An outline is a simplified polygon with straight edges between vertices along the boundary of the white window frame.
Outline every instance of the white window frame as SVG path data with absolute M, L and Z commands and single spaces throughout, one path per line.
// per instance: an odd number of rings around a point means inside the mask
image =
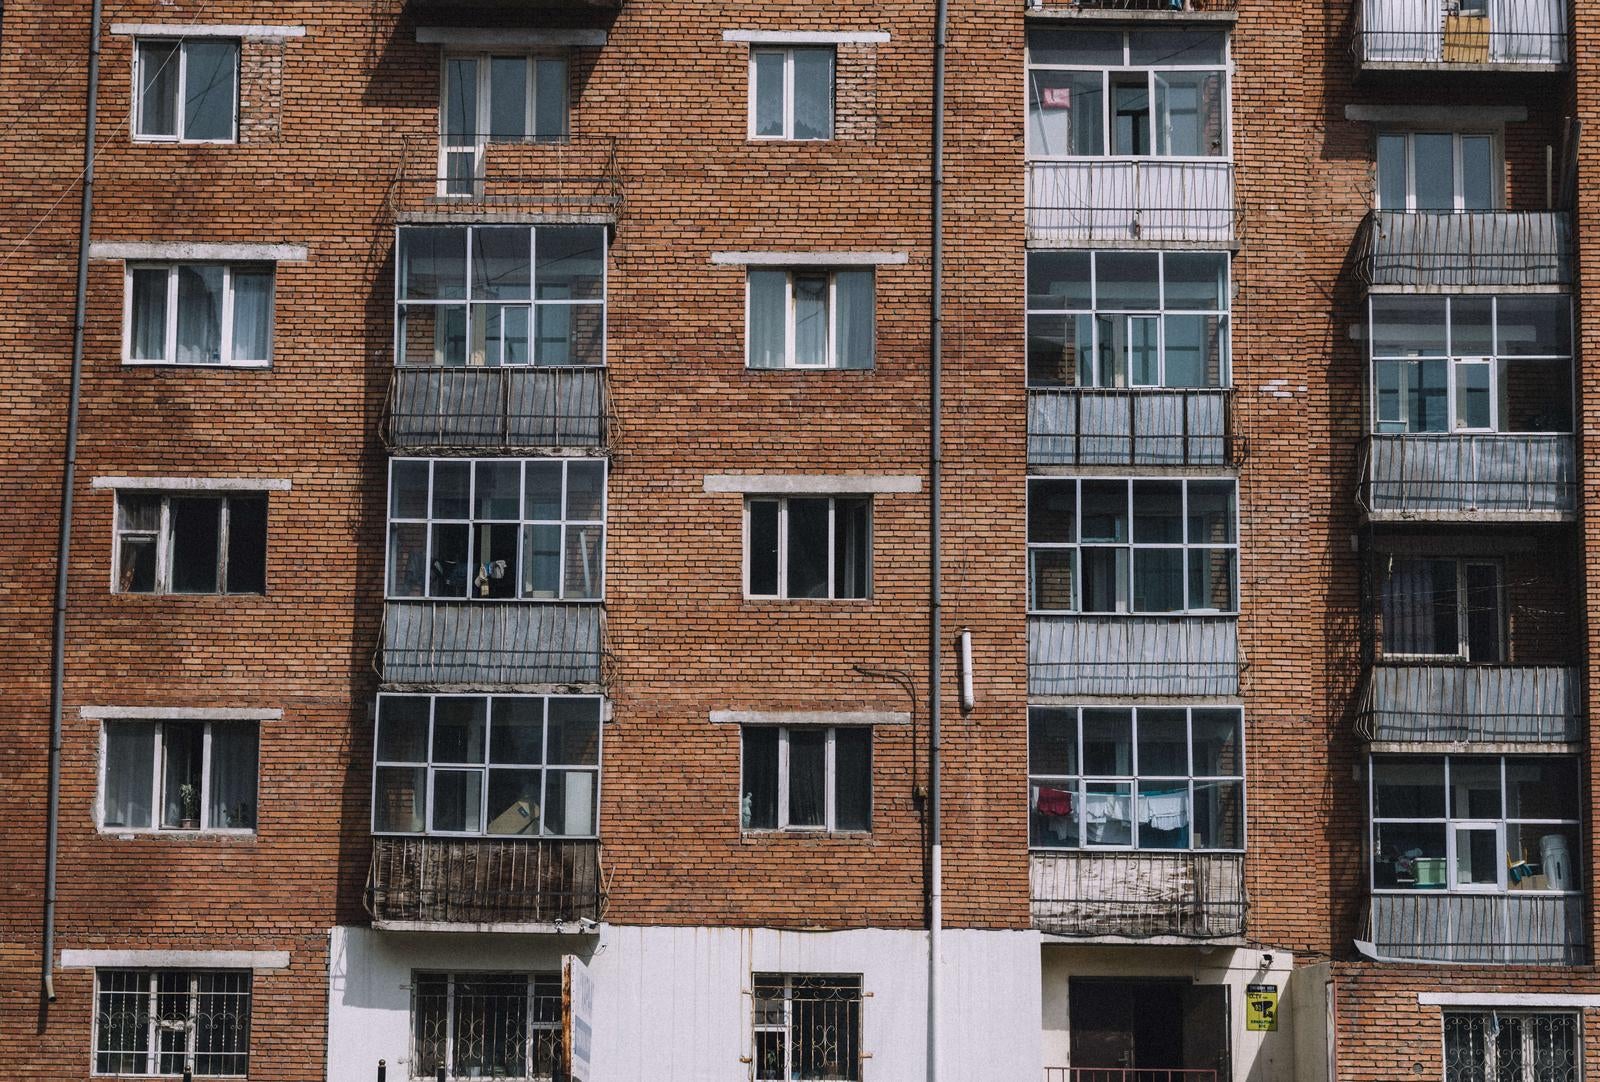
M 747 495 L 744 502 L 743 593 L 745 599 L 754 601 L 851 602 L 870 601 L 874 598 L 875 501 L 868 495 L 818 494 L 776 495 Z M 788 505 L 790 499 L 826 499 L 828 503 L 828 590 L 825 596 L 812 598 L 790 596 L 788 580 Z M 867 506 L 866 569 L 866 588 L 863 597 L 838 596 L 837 503 L 839 499 L 864 500 Z M 751 591 L 751 573 L 753 568 L 751 514 L 753 504 L 767 502 L 778 502 L 777 537 L 777 594 L 756 594 Z
M 1374 144 L 1373 204 L 1375 209 L 1383 211 L 1413 213 L 1450 213 L 1442 211 L 1418 211 L 1416 192 L 1415 137 L 1419 135 L 1449 135 L 1452 140 L 1452 163 L 1453 177 L 1452 212 L 1457 213 L 1486 213 L 1504 209 L 1506 168 L 1502 132 L 1498 130 L 1431 131 L 1422 129 L 1381 130 Z M 1485 210 L 1465 208 L 1463 153 L 1463 139 L 1482 138 L 1489 140 L 1492 172 L 1490 183 L 1495 205 Z M 1379 149 L 1383 136 L 1405 138 L 1405 171 L 1406 203 L 1404 207 L 1381 207 L 1382 189 L 1380 174 Z
M 202 265 L 207 261 L 135 261 L 125 263 L 122 352 L 122 364 L 129 367 L 160 366 L 203 368 L 231 367 L 246 368 L 271 367 L 276 328 L 276 265 L 272 263 L 223 263 L 223 302 L 221 306 L 219 360 L 216 364 L 201 362 L 179 362 L 177 358 L 179 272 L 181 268 Z M 235 309 L 235 272 L 267 273 L 271 284 L 268 301 L 269 321 L 266 358 L 237 359 L 232 356 Z M 136 271 L 167 271 L 167 280 L 163 357 L 158 359 L 132 357 L 135 318 L 133 284 Z
M 417 1067 L 422 1061 L 421 1051 L 416 1045 L 417 1011 L 417 990 L 422 980 L 441 980 L 445 982 L 444 1018 L 446 1029 L 443 1053 L 443 1064 L 446 1078 L 452 1080 L 466 1078 L 453 1072 L 456 1035 L 456 989 L 459 981 L 495 979 L 507 981 L 522 977 L 526 984 L 524 1015 L 526 1026 L 523 1036 L 525 1061 L 530 1072 L 514 1078 L 505 1077 L 505 1082 L 544 1082 L 551 1076 L 532 1073 L 535 1058 L 534 1051 L 540 1033 L 560 1033 L 563 1023 L 561 1017 L 547 1021 L 540 1020 L 536 1008 L 539 982 L 556 981 L 555 998 L 559 1007 L 561 996 L 561 978 L 560 973 L 518 971 L 418 970 L 412 972 L 409 986 L 411 1003 L 408 1014 L 408 1028 L 411 1047 L 410 1068 L 404 1073 L 411 1079 L 434 1079 L 434 1074 L 422 1075 L 417 1073 Z
M 836 45 L 820 43 L 789 45 L 752 43 L 748 56 L 747 135 L 752 142 L 827 142 L 837 138 L 837 116 L 838 52 Z M 826 52 L 831 55 L 829 97 L 829 133 L 822 138 L 799 137 L 794 134 L 795 90 L 795 56 L 796 52 Z M 783 57 L 784 75 L 782 96 L 783 130 L 782 135 L 762 135 L 757 132 L 757 54 L 777 54 Z
M 1491 1021 L 1494 1029 L 1498 1029 L 1500 1018 L 1514 1018 L 1519 1020 L 1522 1067 L 1515 1082 L 1536 1082 L 1545 1076 L 1538 1073 L 1533 1030 L 1539 1019 L 1549 1026 L 1562 1021 L 1570 1032 L 1572 1061 L 1555 1067 L 1562 1072 L 1557 1082 L 1580 1082 L 1583 1076 L 1584 1051 L 1582 1011 L 1563 1010 L 1476 1008 L 1463 1006 L 1444 1010 L 1441 1014 L 1441 1036 L 1445 1082 L 1456 1082 L 1469 1076 L 1452 1072 L 1451 1018 L 1464 1016 L 1474 1020 L 1465 1024 L 1483 1026 L 1479 1019 Z M 1477 1072 L 1477 1063 L 1462 1065 L 1463 1072 L 1471 1072 L 1471 1077 L 1499 1079 L 1512 1065 L 1500 1065 L 1497 1044 L 1490 1027 L 1483 1027 L 1485 1059 L 1481 1065 L 1483 1074 Z
M 251 591 L 230 592 L 227 588 L 228 557 L 230 545 L 231 503 L 236 498 L 260 499 L 267 504 L 267 518 L 264 526 L 263 549 L 270 561 L 270 502 L 267 491 L 242 491 L 226 493 L 146 490 L 119 488 L 116 493 L 113 520 L 114 541 L 110 571 L 110 589 L 112 593 L 127 596 L 227 596 L 231 597 L 266 596 L 266 581 L 260 594 Z M 213 500 L 219 504 L 218 562 L 217 567 L 218 590 L 207 593 L 173 590 L 171 500 L 191 498 Z M 151 531 L 122 528 L 120 510 L 123 499 L 129 498 L 159 498 L 160 516 L 156 531 L 156 575 L 154 587 L 151 591 L 124 590 L 120 588 L 119 576 L 122 565 L 122 545 L 127 536 L 147 536 Z
M 120 719 L 102 721 L 99 748 L 99 784 L 96 803 L 96 816 L 99 831 L 110 834 L 209 834 L 251 836 L 257 834 L 260 817 L 260 726 L 258 721 L 243 720 Z M 154 729 L 151 806 L 151 823 L 147 827 L 107 825 L 105 821 L 105 800 L 108 784 L 109 756 L 109 731 L 112 726 L 152 725 Z M 212 749 L 213 727 L 218 724 L 233 726 L 249 725 L 254 728 L 257 741 L 254 808 L 257 826 L 244 828 L 215 826 L 211 824 L 210 800 L 212 779 Z M 202 740 L 201 784 L 199 794 L 199 827 L 194 830 L 163 826 L 165 775 L 165 737 L 168 726 L 203 727 Z
M 471 198 L 482 195 L 479 191 L 451 191 L 449 163 L 452 154 L 473 154 L 473 180 L 475 190 L 486 178 L 486 148 L 492 142 L 525 143 L 562 143 L 570 139 L 570 105 L 571 65 L 567 55 L 547 52 L 464 50 L 445 50 L 440 64 L 439 115 L 439 171 L 438 196 L 453 198 Z M 492 60 L 526 60 L 524 128 L 529 133 L 520 139 L 495 140 L 490 137 L 491 115 Z M 448 128 L 450 104 L 450 63 L 470 60 L 476 63 L 476 105 L 475 130 L 470 143 L 453 143 Z M 541 136 L 533 134 L 538 114 L 538 66 L 539 62 L 559 62 L 563 68 L 562 129 L 559 135 Z
M 208 35 L 199 37 L 165 37 L 150 35 L 135 38 L 133 52 L 131 95 L 132 103 L 129 119 L 133 142 L 142 143 L 209 145 L 236 145 L 239 139 L 243 43 L 241 39 L 230 38 L 220 39 Z M 188 77 L 187 62 L 187 44 L 192 41 L 215 45 L 219 40 L 231 43 L 234 48 L 234 86 L 231 136 L 223 139 L 190 139 L 184 137 Z M 180 63 L 176 85 L 176 100 L 173 107 L 175 133 L 171 135 L 147 134 L 139 130 L 144 80 L 143 45 L 158 43 L 177 45 L 175 55 Z
M 793 730 L 790 726 L 747 726 L 741 728 L 740 763 L 741 790 L 743 788 L 745 737 L 750 731 L 776 728 L 778 736 L 777 781 L 777 818 L 775 827 L 740 826 L 745 834 L 776 834 L 781 833 L 871 835 L 873 827 L 872 811 L 874 800 L 873 769 L 876 749 L 873 726 L 826 726 L 825 752 L 824 823 L 817 825 L 790 823 L 790 736 Z M 837 825 L 837 733 L 840 728 L 864 730 L 868 736 L 868 825 L 867 829 L 841 828 Z M 806 731 L 817 731 L 809 726 Z
M 95 974 L 93 1039 L 91 1043 L 90 1072 L 93 1077 L 129 1077 L 123 1072 L 103 1072 L 98 1069 L 99 1055 L 138 1055 L 138 1052 L 123 1052 L 102 1048 L 101 1004 L 103 995 L 102 974 L 109 972 L 134 972 L 144 977 L 149 1018 L 147 1028 L 145 1057 L 147 1070 L 135 1074 L 146 1077 L 179 1078 L 183 1072 L 164 1072 L 159 1070 L 161 1053 L 159 1035 L 170 1027 L 162 1023 L 157 1009 L 158 983 L 161 974 L 176 972 L 186 975 L 188 986 L 188 1014 L 182 1025 L 186 1037 L 183 1057 L 186 1068 L 191 1069 L 197 1057 L 195 1022 L 199 1014 L 199 980 L 203 975 L 242 974 L 244 978 L 244 993 L 221 993 L 236 996 L 243 1001 L 247 1045 L 240 1053 L 220 1053 L 243 1057 L 245 1069 L 235 1074 L 208 1074 L 204 1077 L 248 1077 L 250 1054 L 248 1040 L 252 1037 L 254 984 L 252 971 L 211 968 L 156 968 L 116 966 L 97 968 Z
M 1504 560 L 1491 557 L 1458 557 L 1442 555 L 1394 554 L 1391 558 L 1423 562 L 1446 561 L 1455 564 L 1455 605 L 1457 634 L 1457 650 L 1449 653 L 1424 653 L 1391 651 L 1385 648 L 1381 659 L 1388 661 L 1455 659 L 1476 664 L 1496 664 L 1504 662 L 1509 651 L 1506 593 L 1507 586 Z M 1492 658 L 1475 658 L 1471 656 L 1468 571 L 1475 567 L 1488 567 L 1493 569 L 1495 580 L 1495 617 L 1500 656 Z M 1380 613 L 1382 609 L 1382 590 L 1386 588 L 1387 578 L 1380 586 Z M 1385 625 L 1385 646 L 1388 638 L 1388 629 Z

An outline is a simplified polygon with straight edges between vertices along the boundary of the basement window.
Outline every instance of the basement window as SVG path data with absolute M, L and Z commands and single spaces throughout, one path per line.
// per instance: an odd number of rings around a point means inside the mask
M 875 346 L 875 283 L 873 270 L 751 269 L 747 277 L 747 365 L 754 369 L 872 369 Z
M 156 594 L 263 594 L 266 586 L 267 496 L 257 493 L 224 496 L 127 492 L 117 493 L 114 592 Z
M 747 501 L 747 597 L 754 598 L 828 599 L 863 599 L 870 596 L 871 538 L 871 500 L 864 497 L 791 497 L 787 498 L 753 498 Z
M 109 831 L 139 831 L 158 830 L 248 833 L 256 828 L 258 759 L 258 725 L 254 722 L 119 721 L 105 723 L 101 810 L 102 827 Z
M 741 825 L 744 830 L 843 831 L 867 831 L 871 829 L 872 787 L 872 733 L 868 727 L 804 728 L 750 726 L 742 731 L 742 770 Z
M 749 92 L 749 131 L 751 140 L 825 140 L 833 138 L 835 50 L 830 45 L 791 48 L 753 48 L 750 53 Z
M 242 1077 L 247 1074 L 252 995 L 252 974 L 246 970 L 167 970 L 97 969 L 94 1074 L 101 1075 Z
M 262 264 L 130 264 L 126 276 L 124 364 L 224 365 L 254 367 L 270 364 L 274 321 L 274 267 Z
M 562 983 L 559 975 L 497 972 L 413 973 L 411 1078 L 418 1079 L 496 1079 L 520 1082 L 545 1082 L 558 1076 L 562 1055 Z
M 192 40 L 143 39 L 136 42 L 134 133 L 137 140 L 176 142 L 229 143 L 236 141 L 240 42 L 205 38 Z
M 818 1082 L 858 1082 L 862 1077 L 862 978 L 858 975 L 832 975 L 757 973 L 752 975 L 754 1077 L 758 1080 L 814 1080 Z

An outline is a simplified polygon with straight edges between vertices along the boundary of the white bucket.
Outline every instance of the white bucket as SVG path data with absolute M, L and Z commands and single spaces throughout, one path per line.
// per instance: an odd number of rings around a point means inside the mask
M 1550 834 L 1540 837 L 1540 849 L 1542 869 L 1550 888 L 1558 890 L 1571 890 L 1573 884 L 1568 843 L 1564 835 Z

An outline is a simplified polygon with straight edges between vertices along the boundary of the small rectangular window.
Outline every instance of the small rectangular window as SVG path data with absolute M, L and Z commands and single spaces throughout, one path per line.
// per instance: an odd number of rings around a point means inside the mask
M 874 275 L 870 269 L 828 271 L 751 269 L 747 277 L 747 365 L 752 368 L 821 368 L 866 369 L 873 367 L 875 344 L 875 298 Z
M 530 1082 L 561 1077 L 562 1045 L 562 981 L 557 974 L 491 972 L 419 973 L 412 973 L 411 990 L 412 1055 L 409 1076 L 414 1079 L 512 1079 Z
M 171 830 L 217 832 L 250 832 L 256 828 L 258 756 L 258 725 L 254 722 L 119 721 L 105 723 L 101 803 L 102 828 L 115 831 Z
M 136 42 L 134 133 L 141 140 L 226 143 L 235 141 L 238 103 L 239 42 L 235 41 L 203 38 L 188 40 L 146 39 Z
M 825 140 L 833 138 L 835 53 L 831 45 L 789 48 L 753 48 L 750 53 L 749 106 L 750 138 L 777 140 Z
M 743 750 L 741 824 L 744 830 L 807 830 L 864 832 L 872 829 L 871 728 L 860 727 L 815 729 L 751 726 L 742 731 Z
M 127 269 L 124 363 L 155 364 L 262 366 L 270 363 L 274 312 L 274 267 L 260 264 L 130 264 Z
M 1437 132 L 1380 132 L 1377 137 L 1377 209 L 1386 211 L 1442 213 L 1498 210 L 1501 204 L 1501 153 L 1498 139 L 1489 133 Z
M 753 598 L 861 599 L 871 596 L 871 502 L 864 497 L 751 498 L 746 505 L 747 568 L 746 594 Z
M 96 971 L 96 996 L 94 1074 L 106 1075 L 240 1077 L 248 1073 L 252 988 L 252 974 L 247 970 L 163 970 L 101 969 Z
M 222 496 L 169 494 L 125 491 L 117 493 L 114 592 L 170 594 L 259 594 L 266 593 L 267 497 L 258 493 Z
M 755 1080 L 793 1080 L 814 1079 L 829 1082 L 858 1082 L 862 1077 L 862 980 L 860 976 L 759 973 L 752 974 L 752 1034 Z

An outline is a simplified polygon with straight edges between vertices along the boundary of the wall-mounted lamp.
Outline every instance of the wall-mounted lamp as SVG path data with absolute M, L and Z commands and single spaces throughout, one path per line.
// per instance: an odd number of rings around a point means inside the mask
M 975 704 L 972 655 L 972 636 L 970 630 L 964 628 L 960 631 L 958 640 L 959 648 L 960 709 L 964 713 L 970 713 Z

